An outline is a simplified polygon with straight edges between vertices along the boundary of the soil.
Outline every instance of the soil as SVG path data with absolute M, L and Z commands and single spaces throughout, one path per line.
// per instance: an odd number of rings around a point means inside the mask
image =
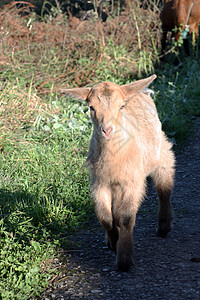
M 173 224 L 172 229 L 168 236 L 163 239 L 156 236 L 157 216 L 157 196 L 155 191 L 150 182 L 146 199 L 143 203 L 137 215 L 137 219 L 133 234 L 134 238 L 134 258 L 135 266 L 127 273 L 120 273 L 117 269 L 115 263 L 115 256 L 112 252 L 108 250 L 104 242 L 104 232 L 97 221 L 91 222 L 88 229 L 84 231 L 78 232 L 67 238 L 73 241 L 73 249 L 66 251 L 59 260 L 54 263 L 62 266 L 63 272 L 61 278 L 56 278 L 52 285 L 47 291 L 43 299 L 104 299 L 108 300 L 115 299 L 189 299 L 200 299 L 200 204 L 199 193 L 200 171 L 200 117 L 195 120 L 194 132 L 189 139 L 176 156 L 177 157 L 176 172 L 176 181 L 171 200 L 173 208 Z

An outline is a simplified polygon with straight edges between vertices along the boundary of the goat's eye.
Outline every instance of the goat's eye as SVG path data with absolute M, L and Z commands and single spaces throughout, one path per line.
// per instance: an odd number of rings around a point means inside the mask
M 120 108 L 120 110 L 123 110 L 125 106 L 126 105 L 122 105 Z
M 92 106 L 90 106 L 90 111 L 95 111 L 94 107 Z

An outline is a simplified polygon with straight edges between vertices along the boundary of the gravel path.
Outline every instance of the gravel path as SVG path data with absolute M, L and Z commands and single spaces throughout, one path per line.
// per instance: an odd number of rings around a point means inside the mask
M 157 195 L 150 182 L 146 200 L 142 205 L 137 215 L 136 225 L 134 229 L 134 257 L 135 265 L 129 273 L 121 273 L 117 271 L 115 264 L 115 255 L 107 249 L 104 243 L 104 232 L 96 220 L 91 222 L 90 227 L 86 230 L 67 237 L 73 244 L 73 250 L 66 251 L 63 255 L 62 260 L 55 262 L 63 265 L 63 273 L 61 278 L 55 280 L 54 285 L 48 289 L 43 299 L 121 299 L 125 300 L 132 299 L 200 299 L 200 201 L 199 194 L 200 172 L 200 118 L 197 118 L 195 122 L 194 134 L 187 142 L 177 156 L 176 175 L 176 182 L 172 197 L 172 203 L 174 215 L 172 230 L 166 239 L 156 237 L 157 215 Z

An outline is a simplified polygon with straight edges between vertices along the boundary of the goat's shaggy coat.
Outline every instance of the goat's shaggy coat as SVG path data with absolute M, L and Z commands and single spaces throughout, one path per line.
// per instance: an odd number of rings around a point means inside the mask
M 61 92 L 74 95 L 79 98 L 86 100 L 89 106 L 94 127 L 87 159 L 87 164 L 91 174 L 91 183 L 97 217 L 107 233 L 107 240 L 109 248 L 116 251 L 118 269 L 122 271 L 128 271 L 132 263 L 132 232 L 135 222 L 136 214 L 145 194 L 146 177 L 150 175 L 154 180 L 159 196 L 158 229 L 158 236 L 165 237 L 171 228 L 171 217 L 170 196 L 173 185 L 174 177 L 174 155 L 171 149 L 172 146 L 161 129 L 161 124 L 158 117 L 156 108 L 154 103 L 150 96 L 150 91 L 144 89 L 157 77 L 154 75 L 148 78 L 134 82 L 130 84 L 119 86 L 113 83 L 109 82 L 100 83 L 91 88 L 78 88 L 63 90 Z
M 161 42 L 162 47 L 162 51 L 164 51 L 166 44 L 167 32 L 172 31 L 177 27 L 177 31 L 175 33 L 175 38 L 177 42 L 180 35 L 179 27 L 184 31 L 187 24 L 189 27 L 189 34 L 192 34 L 193 31 L 194 33 L 196 41 L 198 37 L 198 26 L 200 22 L 200 0 L 165 0 L 164 6 L 162 11 L 160 17 L 162 24 L 162 28 L 163 32 Z M 189 49 L 188 40 L 184 39 L 185 52 L 189 55 Z

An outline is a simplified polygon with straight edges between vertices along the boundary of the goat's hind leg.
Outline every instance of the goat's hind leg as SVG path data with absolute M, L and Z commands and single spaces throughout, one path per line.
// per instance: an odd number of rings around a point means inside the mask
M 161 237 L 165 237 L 171 229 L 172 213 L 170 199 L 171 194 L 174 183 L 174 175 L 175 171 L 174 168 L 175 160 L 174 155 L 171 149 L 171 144 L 164 138 L 162 142 L 161 155 L 159 165 L 152 175 L 156 186 L 159 198 L 158 224 L 158 229 L 157 234 Z
M 113 226 L 111 230 L 106 230 L 106 234 L 107 244 L 108 248 L 113 251 L 116 252 L 116 247 L 119 236 L 119 229 L 114 223 Z
M 158 221 L 158 227 L 157 234 L 158 236 L 163 238 L 167 236 L 168 233 L 171 229 L 172 214 L 170 201 L 171 189 L 167 189 L 160 187 L 158 187 L 157 190 L 158 190 L 159 202 Z

